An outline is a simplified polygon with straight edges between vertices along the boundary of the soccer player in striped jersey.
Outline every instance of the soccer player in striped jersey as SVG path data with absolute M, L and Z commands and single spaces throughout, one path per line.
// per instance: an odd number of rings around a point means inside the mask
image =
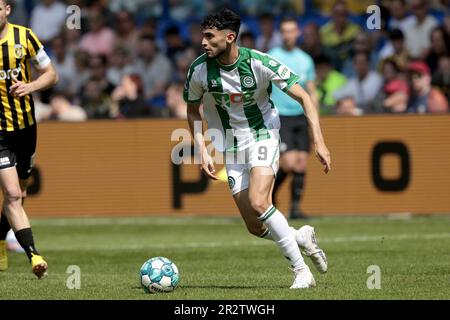
M 7 18 L 11 12 L 11 6 L 8 0 L 0 0 L 0 184 L 3 195 L 3 203 L 0 221 L 0 271 L 5 271 L 8 267 L 5 238 L 8 231 L 12 228 L 18 241 L 25 251 L 31 263 L 32 271 L 38 278 L 42 278 L 46 273 L 48 266 L 46 262 L 36 249 L 29 220 L 23 207 L 28 181 L 34 161 L 36 144 L 36 123 L 32 93 L 51 87 L 57 82 L 58 76 L 52 64 L 41 43 L 30 29 L 9 23 Z M 35 80 L 31 79 L 30 59 L 40 75 Z
M 323 165 L 326 173 L 331 169 L 330 154 L 324 142 L 319 123 L 318 113 L 305 90 L 297 84 L 299 77 L 288 68 L 272 57 L 257 51 L 237 46 L 236 41 L 240 26 L 240 17 L 230 10 L 224 9 L 219 12 L 206 17 L 202 23 L 203 37 L 202 44 L 206 52 L 192 63 L 187 75 L 184 91 L 184 98 L 188 105 L 188 120 L 190 129 L 201 155 L 201 169 L 210 178 L 216 180 L 213 160 L 205 145 L 204 129 L 197 133 L 195 123 L 201 124 L 202 117 L 199 111 L 201 103 L 208 127 L 222 133 L 222 138 L 217 135 L 213 140 L 215 148 L 224 153 L 229 185 L 235 202 L 250 233 L 276 242 L 284 256 L 289 260 L 294 272 L 294 282 L 291 288 L 306 288 L 315 286 L 315 280 L 310 270 L 304 261 L 300 250 L 310 257 L 319 272 L 327 272 L 327 259 L 317 244 L 312 226 L 304 226 L 298 230 L 290 227 L 284 215 L 273 206 L 271 193 L 278 168 L 280 123 L 278 111 L 270 99 L 273 84 L 302 104 L 311 128 L 317 157 Z

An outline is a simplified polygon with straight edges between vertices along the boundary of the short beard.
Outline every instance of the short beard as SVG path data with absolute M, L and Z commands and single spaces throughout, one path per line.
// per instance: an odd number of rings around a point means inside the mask
M 224 49 L 216 54 L 215 55 L 213 58 L 218 59 L 220 59 L 221 56 L 227 52 L 227 48 Z

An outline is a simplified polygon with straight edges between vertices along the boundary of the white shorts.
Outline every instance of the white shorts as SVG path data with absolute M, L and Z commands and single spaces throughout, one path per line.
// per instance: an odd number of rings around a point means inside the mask
M 232 196 L 248 188 L 249 186 L 250 172 L 253 167 L 263 167 L 267 168 L 267 174 L 270 175 L 276 176 L 278 170 L 280 153 L 279 150 L 279 138 L 269 138 L 255 143 L 247 148 L 236 153 L 228 152 L 225 155 L 225 161 L 228 178 L 228 182 Z

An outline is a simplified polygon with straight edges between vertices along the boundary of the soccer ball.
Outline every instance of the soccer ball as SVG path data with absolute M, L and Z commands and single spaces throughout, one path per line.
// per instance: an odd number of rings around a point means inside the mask
M 177 266 L 170 260 L 164 257 L 153 257 L 145 262 L 142 266 L 139 273 L 139 277 L 141 285 L 147 293 L 168 292 L 173 291 L 179 283 L 179 272 Z

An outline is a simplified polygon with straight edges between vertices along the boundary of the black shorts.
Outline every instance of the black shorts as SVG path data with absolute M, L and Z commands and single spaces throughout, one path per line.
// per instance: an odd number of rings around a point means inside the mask
M 28 179 L 34 164 L 35 150 L 36 150 L 37 132 L 36 125 L 12 132 L 0 131 L 0 170 L 16 166 L 19 178 L 22 179 Z
M 310 144 L 307 119 L 305 115 L 301 115 L 297 116 L 280 116 L 281 125 L 280 134 L 281 141 L 280 148 L 280 153 L 293 150 L 309 152 L 310 148 Z

